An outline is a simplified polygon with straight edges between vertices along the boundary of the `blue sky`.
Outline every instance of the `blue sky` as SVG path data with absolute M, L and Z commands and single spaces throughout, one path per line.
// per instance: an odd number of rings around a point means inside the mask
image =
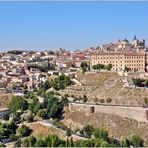
M 32 49 L 36 50 L 49 49 L 56 49 L 62 47 L 71 50 L 77 49 L 81 49 L 93 46 L 95 47 L 101 44 L 105 43 L 116 42 L 119 38 L 122 39 L 126 37 L 127 39 L 131 40 L 135 33 L 138 38 L 144 38 L 148 43 L 148 2 L 0 2 L 0 50 L 17 49 Z

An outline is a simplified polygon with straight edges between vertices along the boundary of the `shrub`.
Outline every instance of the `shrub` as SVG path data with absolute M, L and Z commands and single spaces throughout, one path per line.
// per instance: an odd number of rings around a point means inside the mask
M 112 99 L 111 98 L 107 98 L 106 103 L 111 103 Z
M 73 94 L 72 93 L 71 97 L 75 98 Z
M 69 94 L 66 94 L 63 96 L 68 97 L 69 97 Z
M 9 116 L 10 115 L 6 114 L 3 116 L 3 120 L 8 121 L 9 120 Z
M 32 130 L 27 127 L 26 125 L 23 125 L 17 129 L 17 131 L 20 136 L 20 137 L 24 137 L 29 136 Z
M 0 143 L 0 147 L 7 147 L 2 143 Z
M 46 119 L 47 117 L 46 111 L 44 109 L 40 109 L 37 114 L 39 114 L 37 115 L 43 119 Z
M 131 140 L 130 140 L 132 145 L 135 147 L 140 147 L 144 146 L 144 142 L 142 138 L 138 135 L 132 135 Z
M 33 116 L 34 115 L 30 114 L 26 117 L 26 119 L 29 123 L 34 121 Z
M 100 138 L 106 140 L 107 140 L 108 136 L 108 132 L 106 130 L 98 128 L 96 128 L 93 133 L 94 137 L 96 138 Z
M 122 139 L 121 144 L 119 144 L 123 147 L 130 147 L 130 141 L 127 139 Z
M 144 100 L 145 105 L 148 106 L 148 98 L 145 97 Z
M 10 139 L 16 141 L 18 138 L 19 137 L 14 134 L 11 134 L 9 138 Z
M 98 98 L 96 96 L 94 99 L 95 104 L 96 103 L 98 102 Z
M 71 135 L 71 129 L 69 127 L 66 131 L 66 134 L 69 138 Z
M 98 100 L 101 102 L 99 103 L 105 103 L 105 100 L 103 99 Z

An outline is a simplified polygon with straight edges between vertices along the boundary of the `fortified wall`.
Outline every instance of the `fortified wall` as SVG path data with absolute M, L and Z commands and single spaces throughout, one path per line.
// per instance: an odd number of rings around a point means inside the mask
M 69 109 L 72 111 L 78 111 L 88 113 L 104 113 L 116 115 L 123 117 L 134 119 L 138 121 L 139 122 L 148 122 L 148 108 L 140 107 L 133 107 L 117 106 L 101 105 L 95 105 L 79 103 L 69 103 Z

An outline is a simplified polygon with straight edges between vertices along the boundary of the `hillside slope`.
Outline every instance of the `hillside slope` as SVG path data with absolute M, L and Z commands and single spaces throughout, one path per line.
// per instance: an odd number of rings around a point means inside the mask
M 129 137 L 133 134 L 137 134 L 141 136 L 145 141 L 148 141 L 148 122 L 146 123 L 140 123 L 132 119 L 123 118 L 116 115 L 106 114 L 102 113 L 86 114 L 85 114 L 81 112 L 74 112 L 66 111 L 65 113 L 65 117 L 62 122 L 63 122 L 70 127 L 75 130 L 75 129 L 79 129 L 83 127 L 83 126 L 87 124 L 91 124 L 95 127 L 99 127 L 107 129 L 109 132 L 109 136 L 112 137 L 116 138 L 121 139 L 124 137 Z
M 114 73 L 110 73 L 102 72 L 100 73 L 96 73 L 83 75 L 82 73 L 78 73 L 76 79 L 83 85 L 79 86 L 70 86 L 65 89 L 67 90 L 63 90 L 59 92 L 63 94 L 66 93 L 70 95 L 74 95 L 76 97 L 83 96 L 84 94 L 88 96 L 89 100 L 87 101 L 96 102 L 100 102 L 101 99 L 103 99 L 106 103 L 108 98 L 112 99 L 111 100 L 110 104 L 125 105 L 137 106 L 138 105 L 142 106 L 146 103 L 144 103 L 144 98 L 148 98 L 148 89 L 134 88 L 126 88 L 122 86 L 124 85 L 122 82 L 124 78 Z

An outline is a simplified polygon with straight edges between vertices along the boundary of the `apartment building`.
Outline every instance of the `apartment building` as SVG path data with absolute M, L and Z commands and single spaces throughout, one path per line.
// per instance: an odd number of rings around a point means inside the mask
M 145 58 L 145 53 L 143 52 L 141 53 L 135 52 L 136 53 L 132 52 L 120 52 L 122 53 L 114 52 L 99 52 L 96 54 L 91 55 L 90 63 L 90 67 L 91 66 L 98 64 L 102 64 L 105 65 L 112 64 L 113 66 L 112 70 L 114 71 L 118 71 L 125 70 L 125 67 L 130 68 L 132 70 L 144 70 L 145 68 L 145 63 L 146 59 Z
M 127 67 L 131 69 L 132 70 L 145 70 L 146 63 L 145 54 L 144 52 L 140 53 L 139 51 L 139 53 L 135 52 L 137 53 L 125 53 L 125 67 Z

